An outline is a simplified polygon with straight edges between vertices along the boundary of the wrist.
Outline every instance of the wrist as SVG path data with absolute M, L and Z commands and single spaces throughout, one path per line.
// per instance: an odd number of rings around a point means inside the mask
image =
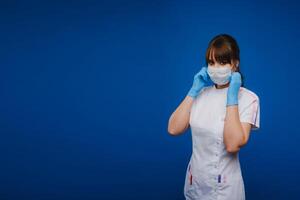
M 192 89 L 191 88 L 187 94 L 187 96 L 189 96 L 193 98 L 193 99 L 197 97 L 198 93 L 194 90 Z
M 236 95 L 227 95 L 227 104 L 225 105 L 229 106 L 234 105 L 238 105 L 238 96 Z
M 196 89 L 195 88 L 191 88 L 188 92 L 187 95 L 193 97 L 191 98 L 196 98 L 199 94 L 203 88 L 203 86 L 200 87 Z

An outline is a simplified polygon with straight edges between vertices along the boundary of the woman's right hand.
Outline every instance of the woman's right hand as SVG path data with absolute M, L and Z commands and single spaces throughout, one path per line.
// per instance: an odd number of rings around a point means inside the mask
M 201 90 L 210 79 L 208 74 L 207 73 L 207 68 L 205 65 L 194 77 L 193 85 L 192 86 L 188 93 L 188 94 L 185 98 L 173 113 L 169 119 L 168 128 L 168 132 L 172 135 L 178 135 L 186 131 L 189 126 L 190 114 L 191 108 L 193 104 L 193 97 L 194 98 L 198 95 Z M 187 96 L 191 96 L 192 98 L 191 98 Z
M 194 76 L 194 79 L 193 84 L 187 95 L 193 97 L 191 98 L 196 98 L 204 86 L 208 83 L 209 79 L 210 79 L 208 74 L 207 73 L 207 67 L 205 66 L 203 67 L 202 67 L 200 71 Z

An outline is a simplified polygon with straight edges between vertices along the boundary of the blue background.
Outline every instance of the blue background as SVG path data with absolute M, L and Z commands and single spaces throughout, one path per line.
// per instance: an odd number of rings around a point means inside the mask
M 186 167 L 192 151 L 190 130 L 177 137 L 170 136 L 167 131 L 168 118 L 184 98 L 192 84 L 194 75 L 204 63 L 204 55 L 209 41 L 217 34 L 226 33 L 237 39 L 241 51 L 241 69 L 245 76 L 245 87 L 253 91 L 260 97 L 261 115 L 260 130 L 251 133 L 250 141 L 239 153 L 245 185 L 247 199 L 300 199 L 299 186 L 300 173 L 299 126 L 299 51 L 300 45 L 299 34 L 300 3 L 289 1 L 225 1 L 81 1 L 9 1 L 1 2 L 0 61 L 1 70 L 0 139 L 0 199 L 179 199 L 183 199 L 183 187 Z

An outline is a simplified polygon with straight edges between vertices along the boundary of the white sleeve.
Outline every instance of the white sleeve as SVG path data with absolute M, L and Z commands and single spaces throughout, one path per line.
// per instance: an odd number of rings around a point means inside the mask
M 259 129 L 260 125 L 260 106 L 259 99 L 258 97 L 254 99 L 253 99 L 247 103 L 243 104 L 241 108 L 240 115 L 240 121 L 242 122 L 246 122 L 251 124 L 252 125 L 251 128 L 252 130 L 256 130 Z

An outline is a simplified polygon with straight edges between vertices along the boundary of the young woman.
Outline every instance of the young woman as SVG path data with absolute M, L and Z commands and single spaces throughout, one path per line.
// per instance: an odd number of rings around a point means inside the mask
M 186 131 L 189 126 L 191 126 L 193 151 L 186 170 L 186 175 L 184 189 L 184 195 L 187 200 L 245 200 L 245 192 L 243 179 L 241 171 L 238 153 L 241 147 L 245 145 L 249 138 L 250 131 L 259 128 L 260 118 L 260 113 L 259 98 L 255 93 L 244 87 L 242 75 L 240 69 L 239 47 L 235 39 L 231 36 L 227 34 L 222 34 L 214 37 L 209 44 L 206 53 L 206 66 L 201 69 L 194 77 L 193 83 L 185 98 L 170 117 L 168 125 L 168 132 L 172 135 L 178 135 Z

